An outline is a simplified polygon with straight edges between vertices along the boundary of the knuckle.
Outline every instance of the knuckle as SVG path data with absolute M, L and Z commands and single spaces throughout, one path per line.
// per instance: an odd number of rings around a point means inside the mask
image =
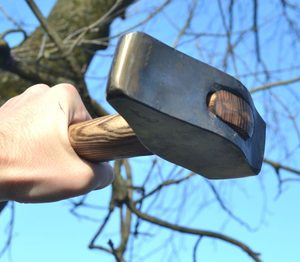
M 60 93 L 68 97 L 78 96 L 79 95 L 77 90 L 72 84 L 66 83 L 61 83 L 63 84 L 59 84 L 51 88 L 54 90 L 55 90 Z
M 12 105 L 16 103 L 15 102 L 19 100 L 20 96 L 20 95 L 13 97 L 6 101 L 0 108 L 3 109 Z
M 25 93 L 30 94 L 40 94 L 38 93 L 44 92 L 50 88 L 48 85 L 44 84 L 36 84 L 36 85 L 29 87 L 25 92 Z
M 65 83 L 52 87 L 54 97 L 60 101 L 60 105 L 64 108 L 64 112 L 68 112 L 69 120 L 69 124 L 80 122 L 85 120 L 89 120 L 91 118 L 87 111 L 77 90 L 73 85 Z

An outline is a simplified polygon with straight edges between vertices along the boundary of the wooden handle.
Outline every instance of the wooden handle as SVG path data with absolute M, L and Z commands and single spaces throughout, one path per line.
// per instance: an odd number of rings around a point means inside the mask
M 147 150 L 140 142 L 133 131 L 125 120 L 119 115 L 110 115 L 80 123 L 69 126 L 69 139 L 72 146 L 75 151 L 79 156 L 88 161 L 99 162 L 123 158 L 127 158 L 136 156 L 151 155 L 152 153 Z
M 242 138 L 247 139 L 251 137 L 253 133 L 254 125 L 254 120 L 252 110 L 249 104 L 243 99 L 235 95 L 230 92 L 224 90 L 220 90 L 210 95 L 208 99 L 208 106 L 209 110 L 227 124 L 239 134 Z

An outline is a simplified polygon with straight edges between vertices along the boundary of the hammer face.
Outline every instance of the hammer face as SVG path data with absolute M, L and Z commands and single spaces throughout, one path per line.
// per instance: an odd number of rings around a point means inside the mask
M 129 33 L 120 40 L 110 73 L 107 91 L 107 99 L 112 105 L 126 120 L 133 129 L 140 140 L 149 150 L 163 158 L 209 178 L 232 178 L 253 175 L 257 174 L 260 170 L 263 158 L 265 135 L 265 123 L 256 111 L 249 93 L 245 87 L 236 79 L 206 64 L 185 55 L 142 33 Z M 209 111 L 207 105 L 207 98 L 210 94 L 220 90 L 226 90 L 245 100 L 252 109 L 254 124 L 253 132 L 250 138 L 244 139 L 235 131 Z

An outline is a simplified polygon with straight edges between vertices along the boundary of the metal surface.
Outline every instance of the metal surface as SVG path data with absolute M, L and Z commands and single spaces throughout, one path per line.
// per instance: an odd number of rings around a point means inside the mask
M 265 124 L 255 108 L 249 92 L 239 81 L 225 73 L 190 57 L 170 47 L 143 33 L 128 33 L 120 40 L 111 70 L 107 90 L 107 98 L 109 102 L 126 120 L 133 129 L 140 140 L 150 151 L 165 159 L 182 166 L 209 178 L 232 178 L 248 176 L 257 174 L 260 170 L 263 158 L 265 139 Z M 209 94 L 219 90 L 226 90 L 244 99 L 251 107 L 255 124 L 252 136 L 245 140 L 229 126 L 210 112 L 207 107 L 207 98 Z

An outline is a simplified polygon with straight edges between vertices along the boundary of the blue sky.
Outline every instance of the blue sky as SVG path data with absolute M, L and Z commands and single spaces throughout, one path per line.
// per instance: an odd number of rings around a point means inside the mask
M 289 184 L 284 187 L 284 193 L 277 199 L 277 182 L 273 170 L 265 165 L 259 177 L 219 182 L 215 183 L 224 196 L 224 200 L 238 217 L 243 218 L 255 231 L 251 232 L 237 222 L 229 219 L 215 202 L 205 206 L 211 200 L 211 193 L 203 178 L 195 177 L 186 185 L 179 188 L 173 187 L 165 193 L 160 194 L 157 202 L 162 201 L 163 205 L 154 205 L 152 213 L 165 219 L 176 220 L 173 211 L 166 208 L 180 208 L 185 196 L 189 201 L 179 212 L 184 215 L 180 219 L 181 224 L 204 229 L 219 230 L 242 241 L 256 251 L 261 252 L 263 261 L 286 261 L 293 262 L 300 261 L 299 243 L 300 215 L 298 204 L 300 197 L 300 191 L 297 184 Z M 105 210 L 99 209 L 79 211 L 93 217 L 96 221 L 88 221 L 77 218 L 70 213 L 71 203 L 67 200 L 49 204 L 16 204 L 14 234 L 12 247 L 0 260 L 5 262 L 72 261 L 114 261 L 112 257 L 95 250 L 88 250 L 87 245 L 105 215 Z M 133 261 L 162 261 L 161 257 L 168 258 L 171 252 L 177 251 L 177 261 L 192 261 L 192 249 L 198 237 L 184 236 L 156 227 L 151 227 L 143 222 L 140 229 L 152 235 L 137 241 L 138 253 Z M 216 240 L 202 239 L 197 254 L 200 261 L 251 261 L 248 256 L 235 247 Z M 165 11 L 166 15 L 158 16 L 149 24 L 141 26 L 139 30 L 148 33 L 170 45 L 174 42 L 176 29 L 170 22 L 170 18 L 167 14 L 177 13 L 182 18 L 186 13 L 181 1 L 177 0 Z M 97 101 L 104 102 L 104 92 L 111 56 L 101 57 L 101 53 L 98 59 L 94 60 L 87 74 L 90 92 Z M 25 3 L 21 0 L 0 1 L 0 5 L 18 21 L 23 21 L 26 29 L 33 30 L 37 22 L 31 14 Z M 224 51 L 222 43 L 215 43 L 209 39 L 203 43 L 208 51 L 200 53 L 190 42 L 179 46 L 179 50 L 221 68 L 218 58 L 209 56 L 210 49 L 220 52 Z M 270 47 L 262 51 L 270 69 L 284 66 L 283 57 L 285 62 L 292 60 L 294 54 L 284 49 L 278 57 L 272 56 L 281 46 L 270 42 Z M 149 2 L 143 1 L 131 9 L 130 14 L 138 13 L 137 17 L 124 21 L 118 19 L 113 23 L 112 36 L 134 24 L 146 14 L 138 11 L 143 10 L 152 10 Z M 286 160 L 286 151 L 275 144 L 280 143 L 281 136 L 278 132 L 270 129 L 271 121 L 268 131 L 269 140 L 266 149 L 269 156 Z M 141 182 L 151 164 L 147 158 L 132 159 L 136 185 Z M 97 240 L 105 246 L 110 237 L 117 243 L 119 226 L 117 212 L 108 226 L 108 230 Z M 88 202 L 105 207 L 109 200 L 111 188 L 109 187 L 103 190 L 91 193 L 88 197 Z M 261 113 L 268 119 L 273 116 L 267 111 L 269 99 L 266 94 L 255 94 L 253 98 Z M 0 218 L 0 249 L 6 239 L 5 230 L 10 217 L 10 208 L 6 208 Z M 208 15 L 203 20 L 202 27 L 209 27 L 213 30 L 219 25 L 211 25 L 214 18 L 214 3 L 207 8 Z M 253 50 L 249 41 L 240 47 L 245 60 L 250 60 L 249 64 L 255 64 L 255 59 L 249 55 Z M 240 78 L 247 87 L 255 87 L 262 83 L 263 78 Z M 55 1 L 41 1 L 35 1 L 45 14 L 48 13 Z M 0 33 L 13 26 L 0 14 Z M 19 42 L 22 36 L 14 34 L 6 38 L 12 45 Z M 270 32 L 277 28 L 270 28 L 266 24 L 262 42 L 268 41 Z M 299 151 L 290 156 L 293 161 L 288 163 L 298 168 Z M 297 138 L 292 131 L 287 140 L 290 145 L 297 144 Z M 277 75 L 284 79 L 292 77 L 298 72 L 291 71 Z M 275 94 L 284 99 L 292 99 L 290 94 L 281 93 L 279 89 Z M 160 167 L 167 174 L 172 167 L 163 161 Z M 117 38 L 105 52 L 109 55 L 113 54 Z M 174 250 L 164 247 L 166 242 L 174 244 Z M 240 19 L 238 27 L 242 28 L 248 21 Z M 265 1 L 262 9 L 275 8 Z M 298 94 L 297 84 L 289 88 Z M 228 72 L 235 74 L 232 65 Z M 247 69 L 241 66 L 240 75 Z M 286 123 L 285 127 L 290 131 L 291 125 Z M 280 45 L 288 45 L 288 39 Z M 153 180 L 153 186 L 159 180 Z M 112 112 L 109 105 L 104 105 Z M 282 171 L 283 176 L 289 175 Z M 191 26 L 198 27 L 196 23 Z M 202 7 L 198 7 L 200 12 Z

